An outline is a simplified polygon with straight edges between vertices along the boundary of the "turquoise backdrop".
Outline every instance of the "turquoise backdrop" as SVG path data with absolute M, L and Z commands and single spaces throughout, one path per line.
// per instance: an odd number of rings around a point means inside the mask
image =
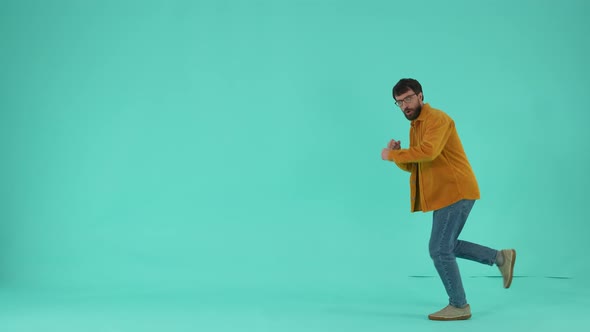
M 396 289 L 395 279 L 437 275 L 427 251 L 432 213 L 410 213 L 408 175 L 380 158 L 380 151 L 392 137 L 407 147 L 409 123 L 393 103 L 390 89 L 402 77 L 416 78 L 423 84 L 425 101 L 453 116 L 480 185 L 482 199 L 475 205 L 462 238 L 496 248 L 515 247 L 519 253 L 518 276 L 584 279 L 590 271 L 584 260 L 590 247 L 586 194 L 590 185 L 589 113 L 585 104 L 590 86 L 589 1 L 411 1 L 183 0 L 19 1 L 0 1 L 0 284 L 6 289 L 125 291 L 174 291 L 325 290 L 375 291 Z M 465 277 L 498 275 L 496 269 L 469 262 L 459 262 Z

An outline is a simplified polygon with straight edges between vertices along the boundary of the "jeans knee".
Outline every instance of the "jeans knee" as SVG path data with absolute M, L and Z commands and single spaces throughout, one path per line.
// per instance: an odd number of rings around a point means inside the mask
M 430 245 L 429 250 L 430 257 L 436 262 L 437 261 L 445 261 L 454 259 L 454 252 L 453 248 L 436 245 Z

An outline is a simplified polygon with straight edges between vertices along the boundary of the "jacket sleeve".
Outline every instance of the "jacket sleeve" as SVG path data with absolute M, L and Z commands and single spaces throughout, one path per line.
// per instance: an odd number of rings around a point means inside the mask
M 440 154 L 446 143 L 454 127 L 454 122 L 448 117 L 438 117 L 440 118 L 433 119 L 427 123 L 425 123 L 425 130 L 423 139 L 420 145 L 414 146 L 407 149 L 393 150 L 389 152 L 389 160 L 393 161 L 397 164 L 403 164 L 425 162 L 432 161 Z
M 413 164 L 414 163 L 396 163 L 397 166 L 404 171 L 408 172 L 412 172 Z

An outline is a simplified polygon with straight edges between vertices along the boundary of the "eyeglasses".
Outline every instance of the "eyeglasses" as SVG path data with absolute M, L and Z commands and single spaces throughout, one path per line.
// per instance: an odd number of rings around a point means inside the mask
M 395 103 L 398 107 L 400 107 L 404 104 L 402 103 L 406 103 L 406 104 L 412 101 L 413 97 L 417 95 L 415 93 L 407 97 L 402 100 L 396 100 Z

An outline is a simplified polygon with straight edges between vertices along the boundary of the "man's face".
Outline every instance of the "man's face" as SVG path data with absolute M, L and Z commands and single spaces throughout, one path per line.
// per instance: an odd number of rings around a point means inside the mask
M 423 104 L 422 99 L 422 93 L 416 94 L 410 89 L 406 92 L 398 96 L 394 96 L 396 105 L 398 105 L 404 114 L 407 119 L 411 121 L 416 119 L 420 115 Z

